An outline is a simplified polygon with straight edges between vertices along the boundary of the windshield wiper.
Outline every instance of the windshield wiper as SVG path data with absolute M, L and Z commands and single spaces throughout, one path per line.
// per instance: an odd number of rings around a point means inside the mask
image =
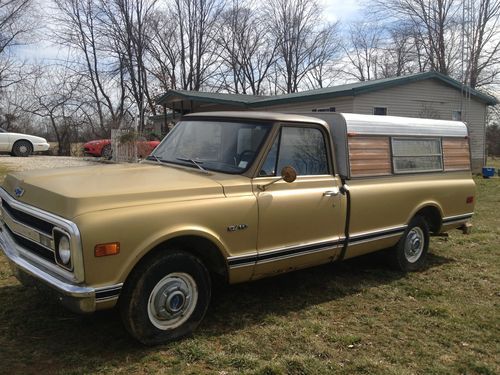
M 145 160 L 150 160 L 155 161 L 159 164 L 163 164 L 167 162 L 166 161 L 158 158 L 156 155 L 152 154 L 151 154 L 145 158 L 147 159 Z
M 177 157 L 176 160 L 187 162 L 189 162 L 194 165 L 200 170 L 205 173 L 209 173 L 206 169 L 201 166 L 200 164 L 204 163 L 200 161 L 196 161 L 193 159 L 189 158 L 185 158 Z

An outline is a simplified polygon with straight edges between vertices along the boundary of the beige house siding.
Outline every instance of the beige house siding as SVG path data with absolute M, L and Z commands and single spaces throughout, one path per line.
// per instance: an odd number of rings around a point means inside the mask
M 387 107 L 387 115 L 398 116 L 445 119 L 451 121 L 453 111 L 459 111 L 461 107 L 461 92 L 436 80 L 426 80 L 364 94 L 354 97 L 353 112 L 363 114 L 373 114 L 374 107 Z M 468 123 L 471 141 L 471 154 L 473 170 L 477 171 L 484 164 L 484 155 L 486 112 L 486 105 L 474 99 L 462 100 L 462 120 Z
M 354 101 L 352 97 L 341 97 L 339 98 L 334 98 L 326 100 L 310 101 L 306 101 L 295 103 L 290 103 L 263 107 L 255 108 L 255 110 L 260 110 L 278 112 L 294 112 L 299 111 L 310 112 L 314 109 L 320 109 L 325 108 L 335 107 L 337 113 L 338 112 L 353 113 L 353 105 Z

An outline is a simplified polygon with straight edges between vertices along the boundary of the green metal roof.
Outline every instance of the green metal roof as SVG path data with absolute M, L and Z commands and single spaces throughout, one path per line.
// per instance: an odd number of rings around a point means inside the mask
M 498 100 L 494 97 L 478 91 L 467 86 L 463 87 L 461 83 L 445 75 L 432 71 L 396 77 L 368 81 L 364 81 L 312 90 L 289 94 L 268 97 L 239 94 L 228 94 L 188 91 L 176 90 L 169 91 L 157 99 L 157 103 L 161 104 L 171 98 L 177 97 L 181 99 L 222 104 L 228 104 L 250 108 L 260 108 L 269 106 L 282 104 L 327 99 L 335 97 L 354 96 L 383 89 L 428 79 L 435 79 L 459 90 L 464 90 L 472 96 L 488 105 L 494 105 L 498 104 Z
M 232 94 L 218 93 L 194 91 L 178 90 L 170 90 L 156 99 L 157 104 L 161 104 L 171 98 L 178 98 L 200 102 L 240 105 L 244 106 L 254 102 L 268 98 L 265 96 L 258 96 L 242 94 Z

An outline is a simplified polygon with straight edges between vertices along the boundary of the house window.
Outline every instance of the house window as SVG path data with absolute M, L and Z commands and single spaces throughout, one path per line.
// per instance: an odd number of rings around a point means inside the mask
M 313 112 L 336 112 L 336 107 L 331 107 L 327 108 L 316 108 L 311 111 Z
M 387 115 L 387 107 L 374 107 L 373 112 L 374 115 Z
M 453 111 L 452 114 L 452 120 L 455 121 L 461 121 L 462 119 L 462 111 Z
M 405 173 L 422 172 L 441 171 L 443 168 L 441 141 L 440 139 L 418 139 L 392 138 L 392 157 L 394 173 Z

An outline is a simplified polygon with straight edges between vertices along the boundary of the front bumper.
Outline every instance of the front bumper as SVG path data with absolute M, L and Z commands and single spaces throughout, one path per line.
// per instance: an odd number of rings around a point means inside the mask
M 41 152 L 49 150 L 50 146 L 48 143 L 36 143 L 33 145 L 34 147 L 33 151 L 36 152 Z
M 122 284 L 99 288 L 95 288 L 71 283 L 45 269 L 42 264 L 35 264 L 27 255 L 28 251 L 16 243 L 8 231 L 4 228 L 2 223 L 0 227 L 0 246 L 8 260 L 14 275 L 25 285 L 33 285 L 49 292 L 49 294 L 54 295 L 64 306 L 73 311 L 79 313 L 90 313 L 100 309 L 100 306 L 111 306 L 117 300 Z

